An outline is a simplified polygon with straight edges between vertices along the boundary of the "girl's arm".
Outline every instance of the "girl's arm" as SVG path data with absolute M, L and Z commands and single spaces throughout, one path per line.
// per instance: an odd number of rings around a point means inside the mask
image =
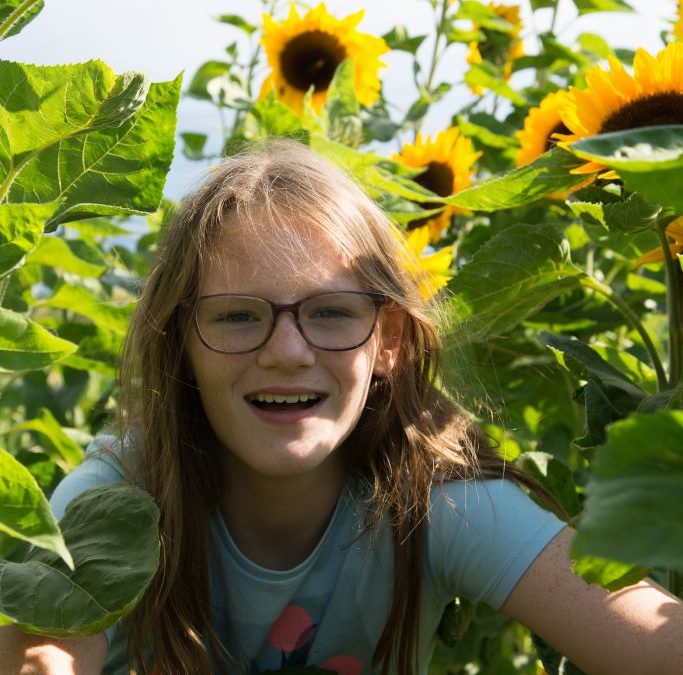
M 0 628 L 0 675 L 100 675 L 106 657 L 108 646 L 104 633 L 86 637 L 66 640 L 59 640 L 24 633 L 12 625 Z
M 569 551 L 573 531 L 568 527 L 559 533 L 540 554 L 515 587 L 501 609 L 512 618 L 524 624 L 590 675 L 642 675 L 646 673 L 661 675 L 680 675 L 683 671 L 683 603 L 651 580 L 645 580 L 635 585 L 611 593 L 597 586 L 588 584 L 572 572 Z

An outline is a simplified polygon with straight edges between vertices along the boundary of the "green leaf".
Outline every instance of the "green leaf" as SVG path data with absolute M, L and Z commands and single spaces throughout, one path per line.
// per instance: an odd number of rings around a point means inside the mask
M 129 302 L 124 305 L 118 304 L 110 299 L 101 299 L 85 288 L 70 284 L 59 286 L 52 297 L 40 302 L 40 305 L 72 311 L 88 318 L 101 327 L 123 334 L 127 329 L 134 306 L 134 302 Z
M 33 250 L 40 240 L 44 225 L 55 211 L 57 205 L 52 203 L 46 204 L 0 204 L 0 277 L 4 276 L 20 264 L 26 254 Z
M 490 63 L 483 61 L 479 63 L 471 65 L 464 77 L 465 83 L 472 88 L 482 87 L 488 89 L 501 96 L 508 99 L 515 105 L 519 107 L 526 105 L 526 99 L 524 96 L 507 84 L 502 75 L 502 71 Z
M 73 561 L 56 520 L 45 497 L 31 473 L 5 450 L 0 448 L 0 531 L 14 538 L 51 551 L 73 569 Z M 0 596 L 0 606 L 2 601 Z
M 613 54 L 613 50 L 605 39 L 599 35 L 591 33 L 583 33 L 578 36 L 579 44 L 584 52 L 587 52 L 599 58 L 606 59 Z
M 600 203 L 573 201 L 567 203 L 574 214 L 591 224 L 598 224 L 610 230 L 633 232 L 651 229 L 656 222 L 662 208 L 657 204 L 649 204 L 642 200 L 638 194 L 632 193 L 623 201 Z
M 25 162 L 37 154 L 65 139 L 109 127 L 123 124 L 143 105 L 149 84 L 141 73 L 125 73 L 118 76 L 101 61 L 92 61 L 82 64 L 59 66 L 36 66 L 5 61 L 0 61 L 0 125 L 6 135 L 10 164 L 8 172 L 10 180 L 18 173 Z M 36 201 L 34 198 L 14 201 Z M 3 184 L 3 195 L 8 185 Z
M 449 285 L 454 294 L 450 307 L 449 343 L 475 341 L 508 331 L 523 321 L 565 290 L 576 287 L 581 273 L 570 261 L 568 244 L 560 232 L 551 226 L 519 224 L 508 227 L 485 243 L 456 275 Z
M 70 503 L 60 524 L 67 545 L 73 556 L 76 570 L 71 571 L 51 552 L 32 550 L 23 563 L 0 561 L 0 613 L 27 632 L 60 637 L 70 637 L 100 632 L 128 614 L 139 601 L 157 569 L 159 557 L 158 521 L 159 513 L 151 497 L 141 489 L 120 482 L 86 491 Z M 26 602 L 39 596 L 40 602 Z
M 445 201 L 459 207 L 488 212 L 515 207 L 531 203 L 554 192 L 567 190 L 585 180 L 585 176 L 577 176 L 568 172 L 582 164 L 572 155 L 558 148 L 554 148 L 527 165 L 492 177 L 460 192 Z
M 119 358 L 123 335 L 119 332 L 101 328 L 93 324 L 88 324 L 73 322 L 68 322 L 59 325 L 59 333 L 61 337 L 77 344 L 79 349 L 64 359 L 64 364 L 77 369 L 97 372 L 110 378 L 114 377 Z
M 44 328 L 24 315 L 4 308 L 0 308 L 0 372 L 15 372 L 42 368 L 64 358 L 76 350 L 77 346 L 70 342 L 55 336 Z
M 33 20 L 44 7 L 44 0 L 2 0 L 0 3 L 0 40 L 17 34 L 29 23 Z
M 631 173 L 647 173 L 667 169 L 683 169 L 683 125 L 660 125 L 602 134 L 577 141 L 571 145 L 570 150 L 579 157 L 589 160 L 603 163 L 616 170 Z
M 573 0 L 574 3 L 580 15 L 595 12 L 633 12 L 634 10 L 631 6 L 622 0 Z
M 193 77 L 186 92 L 186 94 L 192 97 L 204 100 L 214 100 L 209 90 L 209 84 L 218 78 L 224 78 L 230 71 L 230 64 L 225 62 L 212 60 L 206 62 L 201 65 Z
M 607 362 L 593 349 L 576 338 L 565 335 L 558 335 L 542 332 L 539 338 L 553 350 L 559 363 L 580 379 L 588 381 L 575 396 L 585 404 L 585 432 L 583 437 L 574 440 L 574 444 L 585 449 L 592 448 L 604 442 L 606 426 L 625 417 L 636 410 L 645 397 L 645 392 L 622 373 Z
M 410 37 L 405 26 L 397 25 L 390 31 L 382 36 L 382 38 L 390 49 L 405 51 L 414 55 L 426 37 L 426 35 L 422 35 Z
M 245 122 L 245 131 L 251 140 L 264 139 L 270 136 L 292 136 L 305 141 L 309 134 L 304 128 L 301 120 L 288 106 L 277 100 L 272 90 L 267 96 L 256 102 L 247 115 Z
M 485 126 L 475 123 L 472 119 L 480 119 L 475 116 L 468 119 L 459 114 L 456 119 L 457 125 L 463 135 L 471 138 L 475 138 L 484 145 L 495 148 L 504 149 L 517 148 L 519 144 L 515 137 L 507 129 L 505 133 L 500 133 L 501 129 L 495 131 L 497 120 L 489 118 L 487 122 L 489 126 Z M 504 125 L 499 123 L 501 128 Z
M 245 20 L 242 16 L 233 14 L 224 14 L 216 17 L 217 21 L 231 25 L 250 35 L 256 31 L 257 27 Z
M 673 208 L 678 213 L 683 213 L 683 194 L 679 188 L 683 174 L 683 125 L 643 127 L 627 131 L 608 133 L 578 141 L 571 146 L 571 151 L 581 158 L 602 163 L 618 171 L 620 177 L 628 188 L 639 193 L 645 201 Z
M 162 197 L 164 182 L 173 156 L 176 112 L 181 83 L 180 76 L 176 81 L 152 84 L 142 105 L 115 126 L 109 120 L 104 128 L 93 129 L 92 124 L 74 135 L 63 136 L 33 156 L 25 165 L 14 181 L 9 194 L 9 201 L 18 202 L 30 199 L 47 201 L 62 200 L 63 204 L 59 212 L 50 222 L 50 227 L 55 227 L 57 223 L 97 215 L 144 213 L 155 211 Z M 62 116 L 70 114 L 63 104 L 55 107 Z M 114 104 L 107 100 L 103 106 L 110 107 Z
M 495 31 L 503 33 L 510 33 L 516 29 L 515 25 L 505 20 L 496 13 L 493 8 L 475 0 L 466 0 L 461 2 L 455 18 L 460 19 L 468 19 L 482 27 Z
M 588 583 L 597 584 L 611 592 L 636 583 L 648 575 L 648 569 L 643 567 L 635 566 L 604 558 L 589 556 L 577 556 L 572 565 L 573 572 L 580 576 Z
M 326 118 L 327 135 L 329 139 L 353 147 L 358 147 L 363 139 L 361 118 L 359 117 L 360 109 L 355 89 L 355 67 L 353 59 L 346 59 L 337 67 L 333 79 L 328 88 L 328 96 L 324 105 L 323 114 Z
M 61 469 L 66 470 L 73 468 L 81 463 L 84 454 L 82 448 L 67 435 L 60 424 L 47 408 L 40 408 L 39 416 L 8 428 L 9 433 L 21 431 L 33 431 L 44 437 L 62 460 Z
M 683 571 L 683 501 L 680 494 L 683 481 L 683 411 L 661 410 L 652 414 L 635 414 L 611 426 L 608 431 L 606 444 L 596 452 L 592 468 L 593 472 L 586 488 L 587 499 L 585 515 L 579 526 L 573 548 L 576 554 L 604 557 L 646 567 L 661 566 Z
M 104 273 L 107 268 L 105 261 L 98 249 L 89 246 L 82 240 L 69 241 L 55 236 L 46 236 L 41 238 L 37 246 L 26 258 L 26 264 L 38 264 L 61 269 L 83 277 L 97 277 Z M 100 265 L 85 259 L 77 254 L 80 249 L 81 253 L 88 250 L 91 260 L 99 257 Z
M 568 466 L 548 453 L 535 451 L 523 453 L 516 461 L 522 469 L 532 476 L 552 493 L 567 513 L 571 516 L 576 516 L 581 510 L 572 473 Z
M 205 134 L 190 132 L 184 132 L 180 134 L 183 144 L 183 152 L 184 156 L 191 160 L 201 160 L 205 158 L 204 151 L 208 136 Z
M 539 337 L 544 344 L 564 354 L 564 360 L 561 365 L 565 365 L 581 379 L 597 379 L 606 387 L 610 389 L 619 389 L 639 400 L 645 395 L 642 389 L 625 377 L 623 373 L 615 368 L 606 361 L 593 349 L 573 336 L 560 335 L 542 332 Z

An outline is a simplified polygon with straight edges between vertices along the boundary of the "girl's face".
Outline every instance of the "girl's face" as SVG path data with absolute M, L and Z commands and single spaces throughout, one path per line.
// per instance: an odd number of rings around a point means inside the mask
M 349 351 L 325 351 L 311 346 L 303 338 L 290 311 L 280 313 L 275 322 L 274 331 L 265 345 L 249 353 L 229 354 L 214 352 L 202 343 L 196 331 L 192 329 L 187 349 L 190 362 L 205 412 L 215 434 L 229 454 L 231 479 L 239 480 L 240 471 L 273 478 L 327 471 L 331 467 L 341 467 L 336 450 L 356 425 L 362 413 L 373 374 L 383 376 L 394 363 L 398 349 L 397 325 L 389 326 L 389 318 L 395 325 L 397 312 L 381 310 L 378 321 L 368 341 Z M 277 225 L 264 220 L 260 226 L 248 230 L 237 222 L 229 222 L 213 256 L 201 273 L 199 296 L 230 293 L 254 296 L 279 304 L 292 303 L 313 294 L 331 291 L 366 291 L 325 236 L 314 229 L 300 228 L 301 242 L 284 252 L 280 244 L 269 240 L 269 230 Z M 278 403 L 269 397 L 301 396 L 298 403 Z

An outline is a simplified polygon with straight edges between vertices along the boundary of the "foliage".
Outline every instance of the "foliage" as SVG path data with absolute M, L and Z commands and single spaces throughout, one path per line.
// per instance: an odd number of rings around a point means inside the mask
M 222 155 L 231 153 L 245 142 L 280 135 L 294 136 L 351 172 L 406 231 L 448 211 L 447 226 L 424 253 L 452 246 L 448 291 L 442 295 L 448 351 L 446 385 L 476 412 L 506 460 L 516 462 L 552 492 L 577 527 L 575 571 L 613 590 L 652 572 L 680 594 L 683 553 L 680 546 L 683 346 L 683 276 L 681 248 L 666 228 L 683 214 L 680 185 L 683 169 L 683 94 L 677 81 L 655 126 L 624 122 L 619 130 L 557 144 L 551 133 L 539 140 L 546 151 L 522 167 L 515 164 L 528 114 L 551 92 L 590 88 L 590 70 L 607 59 L 630 67 L 634 54 L 588 32 L 571 44 L 561 42 L 556 0 L 531 1 L 527 8 L 539 28 L 537 52 L 524 54 L 515 46 L 520 28 L 482 1 L 412 0 L 434 14 L 434 30 L 428 35 L 412 35 L 404 26 L 395 26 L 381 39 L 410 60 L 414 97 L 399 108 L 384 98 L 359 103 L 356 62 L 337 51 L 329 55 L 332 76 L 323 91 L 312 82 L 295 110 L 257 86 L 270 74 L 259 41 L 263 28 L 236 14 L 218 17 L 231 37 L 224 60 L 206 61 L 191 79 L 185 94 L 216 108 L 223 124 Z M 123 218 L 157 209 L 171 157 L 179 82 L 150 84 L 139 74 L 117 75 L 98 61 L 85 64 L 42 67 L 0 62 L 0 381 L 0 429 L 15 479 L 1 494 L 25 490 L 36 502 L 26 523 L 13 522 L 0 505 L 0 551 L 8 550 L 9 536 L 45 547 L 56 568 L 70 551 L 78 570 L 78 559 L 64 527 L 66 548 L 31 480 L 47 492 L 82 458 L 82 449 L 115 407 L 114 368 L 140 276 L 146 271 L 161 224 L 173 204 L 166 202 L 143 222 Z M 520 627 L 489 610 L 458 600 L 444 617 L 431 673 L 538 673 L 537 653 L 548 673 L 579 671 Z M 393 151 L 393 143 L 413 142 L 431 110 L 446 105 L 447 94 L 459 85 L 481 93 L 451 114 L 451 122 L 480 155 L 470 188 L 439 190 L 440 165 L 406 166 Z M 183 130 L 181 143 L 185 157 L 210 164 L 218 160 L 203 130 Z M 0 1 L 0 37 L 14 34 L 40 10 L 40 1 L 16 17 L 17 0 Z M 438 81 L 438 65 L 446 52 L 475 53 L 463 81 Z M 574 0 L 575 14 L 633 10 L 626 2 Z M 288 11 L 283 0 L 262 0 L 264 11 L 281 21 Z M 655 248 L 663 263 L 640 264 L 639 257 Z M 629 99 L 631 113 L 649 91 Z M 134 591 L 119 603 L 120 608 L 134 601 Z M 554 130 L 564 133 L 560 116 Z
M 15 623 L 27 631 L 65 636 L 96 632 L 114 623 L 134 607 L 158 566 L 157 508 L 146 493 L 129 485 L 104 488 L 75 499 L 58 525 L 43 494 L 83 459 L 83 448 L 101 426 L 113 402 L 113 376 L 117 354 L 135 298 L 136 280 L 151 242 L 138 241 L 138 257 L 127 265 L 111 237 L 128 231 L 104 218 L 157 212 L 173 154 L 176 113 L 182 80 L 151 84 L 142 73 L 116 74 L 100 61 L 60 66 L 40 66 L 0 61 L 0 389 L 0 476 L 0 623 Z M 14 35 L 38 14 L 43 2 L 0 2 L 0 38 Z

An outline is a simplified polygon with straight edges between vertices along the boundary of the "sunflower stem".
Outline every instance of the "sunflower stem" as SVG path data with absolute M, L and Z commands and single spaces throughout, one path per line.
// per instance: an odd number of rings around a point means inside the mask
M 669 387 L 673 389 L 677 386 L 681 379 L 683 366 L 683 271 L 672 255 L 666 233 L 666 228 L 671 218 L 664 218 L 657 222 L 656 229 L 662 250 L 665 267 L 667 294 L 667 309 L 669 334 L 668 338 L 669 358 Z
M 449 4 L 450 4 L 449 0 L 442 0 L 440 14 L 436 26 L 436 31 L 429 72 L 425 87 L 429 91 L 431 91 L 437 65 L 442 52 L 440 48 L 442 35 L 444 30 L 445 21 Z
M 649 355 L 657 377 L 658 389 L 661 392 L 667 388 L 667 377 L 662 362 L 655 346 L 648 332 L 643 325 L 639 318 L 623 299 L 616 294 L 611 287 L 607 286 L 591 276 L 581 277 L 581 285 L 598 293 L 604 297 L 618 309 L 640 336 L 643 341 L 644 346 Z
M 7 289 L 9 284 L 10 275 L 8 274 L 1 279 L 0 280 L 0 307 L 2 307 Z

